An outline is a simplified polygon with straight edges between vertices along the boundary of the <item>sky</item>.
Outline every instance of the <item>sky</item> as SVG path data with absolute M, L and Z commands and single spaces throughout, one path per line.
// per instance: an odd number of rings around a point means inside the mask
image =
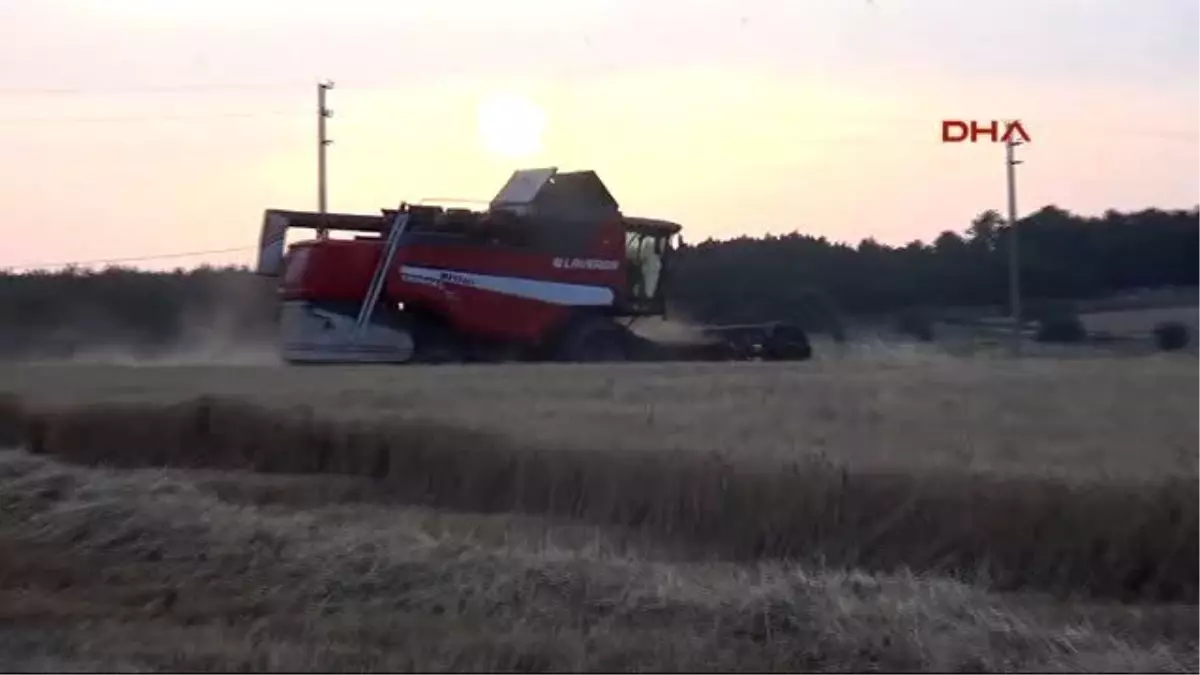
M 252 263 L 264 208 L 316 209 L 316 83 L 331 79 L 327 194 L 332 211 L 372 213 L 422 199 L 490 199 L 515 168 L 596 169 L 627 214 L 679 221 L 687 241 L 796 231 L 854 244 L 867 237 L 894 245 L 965 229 L 980 211 L 1006 208 L 1004 146 L 941 142 L 943 119 L 1021 120 L 1032 141 L 1018 148 L 1017 201 L 1021 214 L 1052 204 L 1083 214 L 1146 208 L 1190 208 L 1200 202 L 1200 2 L 1188 0 L 395 0 L 0 0 L 0 137 L 6 161 L 0 171 L 0 268 L 223 250 L 129 263 L 148 268 Z

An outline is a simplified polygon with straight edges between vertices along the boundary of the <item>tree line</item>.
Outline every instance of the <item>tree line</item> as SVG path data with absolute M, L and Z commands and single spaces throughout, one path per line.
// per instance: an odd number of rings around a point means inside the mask
M 944 231 L 931 242 L 915 241 L 902 246 L 887 246 L 869 238 L 853 245 L 797 233 L 781 236 L 748 237 L 683 245 L 671 267 L 671 311 L 699 321 L 717 323 L 794 320 L 818 330 L 829 315 L 879 316 L 919 307 L 980 307 L 1006 312 L 1009 250 L 1013 230 L 996 211 L 985 211 L 961 231 Z M 0 275 L 0 355 L 23 355 L 70 352 L 82 345 L 139 345 L 148 350 L 187 341 L 260 339 L 270 337 L 275 316 L 274 280 L 255 276 L 247 268 L 205 268 L 153 273 L 115 267 L 94 273 L 75 270 Z M 1023 296 L 1045 300 L 1087 300 L 1138 289 L 1197 286 L 1200 243 L 1200 210 L 1149 209 L 1084 217 L 1050 205 L 1018 221 L 1017 232 Z
M 944 231 L 930 243 L 916 241 L 892 248 L 867 238 L 855 246 L 800 234 L 704 242 L 683 249 L 675 267 L 675 306 L 703 321 L 754 321 L 791 316 L 817 298 L 850 315 L 878 315 L 916 307 L 993 307 L 1007 313 L 1009 254 L 1012 229 L 996 211 L 980 213 L 962 232 Z M 1097 218 L 1080 216 L 1050 205 L 1018 221 L 1016 229 L 1022 297 L 1050 300 L 1087 300 L 1136 289 L 1197 285 L 1200 238 L 1200 210 L 1148 210 L 1125 213 L 1110 210 Z

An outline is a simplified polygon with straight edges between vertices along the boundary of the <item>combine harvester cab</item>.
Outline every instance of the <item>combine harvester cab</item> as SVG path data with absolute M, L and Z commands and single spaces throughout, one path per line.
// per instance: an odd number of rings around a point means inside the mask
M 628 359 L 633 342 L 618 318 L 663 315 L 673 239 L 682 227 L 669 221 L 624 216 L 611 194 L 593 171 L 560 172 L 551 168 L 516 171 L 484 211 L 402 203 L 398 209 L 377 215 L 329 214 L 271 209 L 264 213 L 256 272 L 279 279 L 281 352 L 292 363 L 404 363 L 416 361 L 525 360 L 603 361 Z M 316 230 L 318 236 L 287 246 L 287 234 L 294 229 Z

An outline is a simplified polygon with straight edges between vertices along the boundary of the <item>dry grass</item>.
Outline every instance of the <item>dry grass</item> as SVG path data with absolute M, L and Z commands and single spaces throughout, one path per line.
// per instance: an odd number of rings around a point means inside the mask
M 1038 596 L 993 595 L 953 582 L 903 574 L 871 576 L 768 562 L 746 565 L 669 561 L 663 552 L 636 543 L 636 536 L 541 520 L 390 508 L 357 502 L 377 489 L 361 480 L 73 468 L 11 451 L 0 455 L 0 657 L 7 670 L 230 671 L 589 671 L 1076 672 L 1195 672 L 1197 622 L 1194 607 L 1135 609 L 1105 604 L 1060 605 Z
M 802 365 L 642 365 L 611 369 L 579 367 L 310 368 L 16 366 L 0 370 L 0 439 L 43 455 L 84 465 L 189 467 L 191 475 L 64 468 L 45 459 L 9 457 L 5 535 L 100 568 L 134 566 L 164 589 L 187 588 L 197 576 L 227 590 L 229 607 L 181 625 L 173 618 L 99 620 L 69 636 L 29 632 L 21 654 L 42 659 L 36 645 L 57 644 L 79 661 L 137 667 L 290 668 L 303 663 L 338 669 L 699 669 L 703 670 L 1194 669 L 1198 562 L 1196 370 L 1194 359 L 992 362 L 881 350 L 849 352 Z M 209 555 L 226 544 L 183 544 L 212 537 L 250 537 L 239 577 Z M 116 510 L 112 523 L 154 516 L 142 535 L 82 519 L 101 503 Z M 52 589 L 33 605 L 65 621 L 77 611 L 60 606 Z M 107 604 L 81 591 L 79 613 L 112 616 Z M 1140 604 L 1138 609 L 1099 604 L 1104 597 Z M 129 650 L 104 651 L 129 631 Z M 397 565 L 416 580 L 400 583 L 388 565 Z M 319 479 L 279 474 L 332 473 Z

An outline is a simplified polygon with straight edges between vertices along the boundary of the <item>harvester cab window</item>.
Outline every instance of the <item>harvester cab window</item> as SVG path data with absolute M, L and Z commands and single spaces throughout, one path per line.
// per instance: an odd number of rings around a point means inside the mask
M 626 247 L 628 266 L 630 273 L 630 292 L 636 299 L 649 300 L 656 296 L 659 277 L 662 267 L 662 260 L 665 244 L 662 237 L 636 232 L 628 232 L 626 236 Z

